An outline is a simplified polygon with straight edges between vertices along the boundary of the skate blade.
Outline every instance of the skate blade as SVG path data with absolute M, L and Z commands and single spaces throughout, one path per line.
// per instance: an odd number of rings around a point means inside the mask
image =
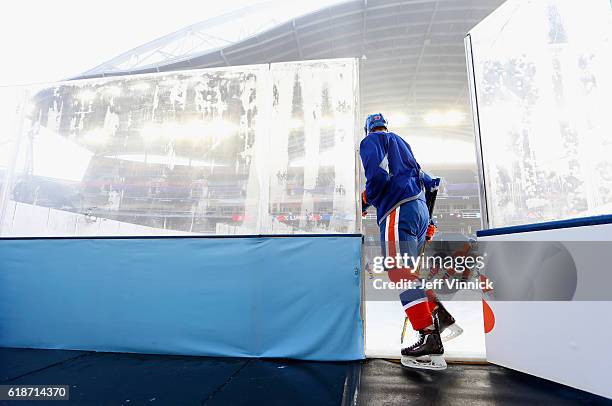
M 459 336 L 463 333 L 463 329 L 455 323 L 446 328 L 443 335 L 441 335 L 441 338 L 443 343 L 451 340 Z
M 402 356 L 401 361 L 401 365 L 406 368 L 411 369 L 441 370 L 447 369 L 446 361 L 442 355 L 431 355 L 417 358 Z

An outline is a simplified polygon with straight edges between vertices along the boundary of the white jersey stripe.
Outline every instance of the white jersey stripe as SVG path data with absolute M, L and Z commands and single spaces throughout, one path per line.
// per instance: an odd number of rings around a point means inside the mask
M 405 310 L 420 303 L 423 303 L 428 301 L 428 299 L 429 298 L 425 297 L 410 302 L 403 306 L 404 310 Z
M 395 239 L 395 245 L 396 249 L 395 250 L 396 254 L 401 254 L 400 247 L 399 229 L 400 211 L 400 207 L 402 206 L 398 206 L 395 211 L 394 233 Z
M 385 256 L 388 257 L 389 255 L 390 248 L 389 246 L 390 242 L 388 240 L 389 232 L 389 228 L 390 216 L 389 216 L 384 220 L 385 222 L 385 230 L 384 234 L 385 244 Z

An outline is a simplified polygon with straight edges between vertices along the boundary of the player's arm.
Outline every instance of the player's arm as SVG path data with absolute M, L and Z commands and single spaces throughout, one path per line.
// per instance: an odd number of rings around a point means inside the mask
M 433 178 L 428 174 L 422 170 L 423 182 L 426 192 L 431 193 L 432 193 L 438 190 L 441 180 L 441 178 Z
M 362 203 L 368 206 L 372 205 L 376 206 L 387 187 L 389 180 L 389 173 L 385 168 L 389 166 L 385 164 L 386 156 L 383 145 L 377 137 L 365 137 L 360 144 L 360 154 L 365 173 L 366 181 L 366 187 L 364 192 L 362 192 Z
M 365 189 L 361 194 L 361 209 L 362 215 L 364 218 L 367 214 L 367 209 L 372 205 L 367 202 L 367 199 L 365 191 Z

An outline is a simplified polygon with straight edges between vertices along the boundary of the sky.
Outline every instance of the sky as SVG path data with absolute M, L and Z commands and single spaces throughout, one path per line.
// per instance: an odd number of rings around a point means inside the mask
M 6 86 L 56 81 L 72 77 L 111 59 L 124 52 L 192 24 L 254 4 L 263 3 L 255 0 L 174 0 L 170 1 L 118 0 L 107 0 L 103 2 L 87 0 L 21 0 L 7 2 L 0 17 L 0 86 Z M 325 5 L 329 0 L 310 0 L 309 7 Z

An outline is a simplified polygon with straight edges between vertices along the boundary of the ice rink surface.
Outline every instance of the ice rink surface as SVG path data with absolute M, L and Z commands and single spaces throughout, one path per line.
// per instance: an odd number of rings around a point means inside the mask
M 401 346 L 400 339 L 405 314 L 398 299 L 394 302 L 384 301 L 365 301 L 365 326 L 366 358 L 388 358 L 399 359 Z M 462 335 L 444 344 L 445 348 L 445 356 L 447 360 L 476 361 L 485 361 L 485 341 L 483 325 L 482 303 L 471 301 L 448 301 L 443 304 L 455 318 L 464 331 Z M 412 342 L 416 336 L 412 329 L 408 327 L 405 341 Z

